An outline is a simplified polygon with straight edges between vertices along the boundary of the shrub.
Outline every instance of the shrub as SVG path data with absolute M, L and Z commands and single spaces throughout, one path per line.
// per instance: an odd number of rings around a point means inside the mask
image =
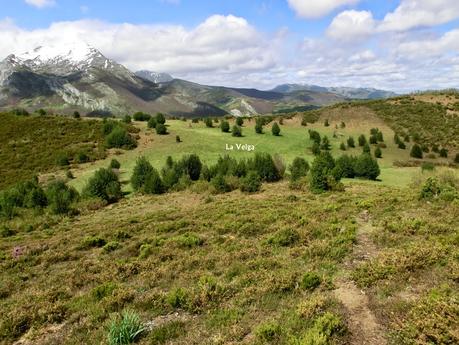
M 79 112 L 78 111 L 74 111 L 73 116 L 75 119 L 79 119 L 81 116 Z
M 320 145 L 321 141 L 321 137 L 319 133 L 317 131 L 313 130 L 309 130 L 309 136 L 311 140 L 319 145 Z
M 282 176 L 275 164 L 271 155 L 267 153 L 256 153 L 254 157 L 248 164 L 249 170 L 255 170 L 259 175 L 262 180 L 268 182 L 274 182 L 280 180 Z
M 279 136 L 280 134 L 280 130 L 281 132 L 279 125 L 278 126 L 277 122 L 274 122 L 272 126 L 272 130 L 271 128 L 272 134 L 275 136 Z
M 147 161 L 145 157 L 141 157 L 137 159 L 136 164 L 134 168 L 133 174 L 131 178 L 131 184 L 134 190 L 137 191 L 141 189 L 144 185 L 147 177 L 152 173 L 153 169 L 152 165 Z
M 196 235 L 191 233 L 186 233 L 186 234 L 178 236 L 174 238 L 175 241 L 179 246 L 187 248 L 191 248 L 203 245 L 204 244 L 204 240 Z
M 242 192 L 253 193 L 254 193 L 260 190 L 261 185 L 261 181 L 260 177 L 256 171 L 249 171 L 246 176 L 241 179 L 241 181 L 240 188 Z
M 312 154 L 316 156 L 320 154 L 321 153 L 320 146 L 317 142 L 314 142 L 311 148 L 311 150 Z
M 277 341 L 281 338 L 282 334 L 282 329 L 280 325 L 276 323 L 272 322 L 271 322 L 260 325 L 256 330 L 256 335 L 262 342 L 269 343 L 277 343 Z
M 357 158 L 355 165 L 355 173 L 357 177 L 361 177 L 366 178 L 371 180 L 375 180 L 380 174 L 380 169 L 378 164 L 376 160 L 372 158 L 370 154 L 364 153 Z
M 340 145 L 340 150 L 345 151 L 346 151 L 346 145 L 342 142 Z
M 164 125 L 166 121 L 166 119 L 164 115 L 164 114 L 161 113 L 157 113 L 156 116 L 156 121 L 159 125 L 160 124 Z
M 93 177 L 90 178 L 88 182 L 83 191 L 83 194 L 88 197 L 93 197 L 102 199 L 110 203 L 118 201 L 122 196 L 121 185 L 118 179 L 118 175 L 114 173 L 112 169 L 106 169 L 102 168 L 97 170 Z
M 322 144 L 320 148 L 327 151 L 331 150 L 331 146 L 329 140 L 327 136 L 324 136 L 322 139 Z
M 220 174 L 217 174 L 216 176 L 212 178 L 210 182 L 211 182 L 212 186 L 215 188 L 216 192 L 220 193 L 224 193 L 232 191 L 230 186 L 226 181 L 224 175 Z
M 313 191 L 322 191 L 329 190 L 332 188 L 330 179 L 328 178 L 330 177 L 334 178 L 332 172 L 335 166 L 335 162 L 333 158 L 329 152 L 325 151 L 320 153 L 315 159 L 312 165 L 310 173 L 310 186 Z
M 423 153 L 421 148 L 418 144 L 414 144 L 411 150 L 410 155 L 411 157 L 421 159 L 423 158 Z
M 232 136 L 235 137 L 242 137 L 242 132 L 241 128 L 237 125 L 234 125 L 232 128 Z
M 56 158 L 56 164 L 59 166 L 68 166 L 70 163 L 68 155 L 65 153 L 62 152 L 58 154 Z
M 433 163 L 429 162 L 423 162 L 421 165 L 421 169 L 423 172 L 426 171 L 433 171 L 435 169 L 435 165 Z
M 459 153 L 457 153 L 455 157 L 454 162 L 457 164 L 459 164 Z
M 422 186 L 420 194 L 420 198 L 423 199 L 429 199 L 438 197 L 441 191 L 440 183 L 437 179 L 433 177 L 429 177 L 424 183 Z
M 111 133 L 106 136 L 106 144 L 107 148 L 117 148 L 132 149 L 136 147 L 137 145 L 136 141 L 124 128 L 120 127 L 115 127 Z
M 400 140 L 398 144 L 398 148 L 401 149 L 406 149 L 406 144 L 402 141 Z
M 153 117 L 149 119 L 148 122 L 148 128 L 156 128 L 157 124 L 157 122 L 156 118 Z
M 374 152 L 374 156 L 377 158 L 382 158 L 382 151 L 380 147 L 376 147 L 376 148 Z
M 133 116 L 133 117 L 135 121 L 149 121 L 149 120 L 151 117 L 151 115 L 141 112 L 136 112 Z
M 94 248 L 98 248 L 103 247 L 106 243 L 105 239 L 101 238 L 97 236 L 88 236 L 84 238 L 81 245 L 81 248 L 85 249 Z
M 255 132 L 258 134 L 263 134 L 263 124 L 261 120 L 259 119 L 256 120 L 255 128 Z
M 367 141 L 365 135 L 364 136 L 363 134 L 359 136 L 358 140 L 359 146 L 363 147 L 366 143 L 367 145 Z
M 206 127 L 211 128 L 213 128 L 213 123 L 212 119 L 208 117 L 208 118 L 205 119 L 205 123 Z
M 343 155 L 338 158 L 337 158 L 335 162 L 335 166 L 332 171 L 332 175 L 334 176 L 336 180 L 340 180 L 342 178 L 354 178 L 355 176 L 355 172 L 354 167 L 356 159 L 356 158 L 351 156 L 345 155 Z
M 110 163 L 110 166 L 108 166 L 112 169 L 120 169 L 121 165 L 119 161 L 115 159 L 112 159 Z
M 158 123 L 155 128 L 156 129 L 156 133 L 159 135 L 164 135 L 168 134 L 167 129 L 167 128 L 164 124 Z
M 317 288 L 321 283 L 322 280 L 318 274 L 314 272 L 309 272 L 303 275 L 301 282 L 301 287 L 306 290 L 313 290 Z
M 199 156 L 195 154 L 191 154 L 191 155 L 183 157 L 181 161 L 180 160 L 180 165 L 183 169 L 184 172 L 189 176 L 192 181 L 196 181 L 199 180 L 201 172 L 202 167 L 202 163 L 200 160 Z
M 58 180 L 53 182 L 49 184 L 46 190 L 46 195 L 51 212 L 55 214 L 65 214 L 69 212 L 71 204 L 78 199 L 79 196 L 77 191 L 72 187 L 67 186 L 63 181 Z
M 143 187 L 143 192 L 149 194 L 161 194 L 165 192 L 165 187 L 157 171 L 153 168 L 148 174 L 146 177 Z
M 103 246 L 103 251 L 107 253 L 112 252 L 119 248 L 120 245 L 119 242 L 115 241 L 110 241 L 112 242 L 109 242 Z
M 133 121 L 132 120 L 131 116 L 127 115 L 126 114 L 123 118 L 123 122 L 127 124 L 129 124 Z
M 327 127 L 331 126 L 330 125 L 329 121 L 327 118 L 324 122 L 324 126 Z
M 237 117 L 236 120 L 236 124 L 239 126 L 243 126 L 243 124 L 244 122 L 242 117 Z
M 376 135 L 371 135 L 369 141 L 370 144 L 377 144 L 378 140 L 377 142 L 377 138 Z
M 90 159 L 88 155 L 84 152 L 80 152 L 82 151 L 78 152 L 75 159 L 77 163 L 85 163 L 89 161 Z
M 184 308 L 187 306 L 188 302 L 188 296 L 187 291 L 181 288 L 177 288 L 173 290 L 172 290 L 167 294 L 166 301 L 172 308 L 176 308 L 176 309 L 180 308 Z
M 445 158 L 449 157 L 448 156 L 448 150 L 444 148 L 441 148 L 439 153 L 440 157 Z
M 181 139 L 179 135 L 176 135 L 176 142 L 179 143 L 181 142 Z
M 121 316 L 117 316 L 116 318 L 112 319 L 109 325 L 108 334 L 108 341 L 109 345 L 120 345 L 131 344 L 135 342 L 141 335 L 145 331 L 145 327 L 143 326 L 137 313 L 130 311 L 124 311 Z
M 371 153 L 371 149 L 368 143 L 365 143 L 362 150 L 364 154 L 365 153 L 369 154 Z
M 306 176 L 309 170 L 309 163 L 304 159 L 300 157 L 296 157 L 293 161 L 291 166 L 290 167 L 291 177 L 291 181 L 296 181 L 305 176 Z
M 220 125 L 221 131 L 225 133 L 228 133 L 230 129 L 230 125 L 228 121 L 222 120 L 221 124 Z
M 378 131 L 377 135 L 376 133 L 377 141 L 380 142 L 384 142 L 384 140 L 383 133 L 380 131 Z
M 288 246 L 292 245 L 297 242 L 300 238 L 300 237 L 297 231 L 293 229 L 285 229 L 278 231 L 278 232 L 268 239 L 268 243 L 273 245 L 280 246 Z
M 140 246 L 139 253 L 139 258 L 144 259 L 145 259 L 150 256 L 153 252 L 153 246 L 150 244 L 143 244 Z

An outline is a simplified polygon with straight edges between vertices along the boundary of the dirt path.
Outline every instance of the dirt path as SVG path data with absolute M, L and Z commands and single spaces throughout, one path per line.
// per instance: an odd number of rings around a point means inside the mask
M 384 330 L 369 307 L 369 299 L 365 292 L 357 287 L 350 277 L 351 270 L 362 262 L 370 259 L 377 255 L 377 249 L 369 236 L 374 229 L 371 222 L 368 212 L 363 212 L 358 219 L 357 245 L 355 247 L 350 259 L 344 263 L 345 271 L 343 276 L 336 281 L 337 288 L 334 292 L 335 297 L 343 304 L 346 310 L 349 330 L 351 334 L 350 340 L 350 344 L 355 345 L 383 345 L 387 344 L 384 334 Z

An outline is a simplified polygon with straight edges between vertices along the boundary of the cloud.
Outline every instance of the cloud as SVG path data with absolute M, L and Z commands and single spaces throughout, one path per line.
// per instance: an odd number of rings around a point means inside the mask
M 296 12 L 298 16 L 305 18 L 319 18 L 324 16 L 336 9 L 348 5 L 353 5 L 357 4 L 361 0 L 317 0 L 313 1 L 307 0 L 288 0 L 289 6 Z
M 374 20 L 371 12 L 367 11 L 359 11 L 351 10 L 342 12 L 335 17 L 327 30 L 327 35 L 332 38 L 347 41 L 368 37 L 374 32 L 375 26 L 375 20 Z
M 55 45 L 84 41 L 100 50 L 104 55 L 117 61 L 134 71 L 140 69 L 148 69 L 160 72 L 167 72 L 177 76 L 189 77 L 201 81 L 210 76 L 232 76 L 234 84 L 240 75 L 260 71 L 265 71 L 276 65 L 279 48 L 275 45 L 280 44 L 282 34 L 267 36 L 257 30 L 243 18 L 234 16 L 213 15 L 195 27 L 190 29 L 177 25 L 153 25 L 115 24 L 94 20 L 84 20 L 52 23 L 48 28 L 29 30 L 18 27 L 10 20 L 0 21 L 0 58 L 3 58 L 10 53 L 27 51 L 41 45 L 47 45 L 50 41 Z
M 53 0 L 25 0 L 26 3 L 30 5 L 39 8 L 41 8 L 53 6 L 57 3 Z
M 447 23 L 459 17 L 459 1 L 455 0 L 402 0 L 399 6 L 392 12 L 386 14 L 379 28 L 380 31 L 403 31 L 419 27 L 428 26 L 426 27 Z

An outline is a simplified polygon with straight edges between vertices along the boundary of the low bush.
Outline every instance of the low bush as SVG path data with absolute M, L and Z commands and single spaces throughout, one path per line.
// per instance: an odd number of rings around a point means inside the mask
M 49 184 L 46 190 L 46 195 L 51 212 L 55 214 L 65 214 L 69 212 L 72 203 L 78 200 L 79 196 L 78 192 L 72 187 L 67 186 L 63 181 L 58 180 L 53 182 Z
M 244 192 L 250 193 L 254 193 L 260 190 L 261 185 L 261 181 L 260 177 L 256 171 L 249 171 L 245 177 L 241 178 L 240 187 L 241 191 Z
M 118 201 L 122 196 L 121 185 L 118 179 L 118 175 L 114 173 L 112 169 L 101 168 L 95 172 L 94 176 L 90 178 L 87 184 L 83 190 L 83 195 L 87 197 L 99 198 L 106 201 L 110 203 Z
M 306 290 L 313 290 L 317 288 L 321 283 L 321 278 L 317 273 L 313 272 L 307 272 L 309 273 L 304 274 L 301 280 L 301 287 Z
M 297 231 L 293 229 L 283 229 L 274 234 L 273 236 L 268 239 L 268 243 L 273 245 L 280 246 L 289 246 L 295 244 L 300 239 L 299 235 Z

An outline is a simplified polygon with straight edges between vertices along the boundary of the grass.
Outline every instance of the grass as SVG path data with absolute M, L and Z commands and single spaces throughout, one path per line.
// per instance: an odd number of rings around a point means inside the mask
M 105 150 L 103 146 L 103 137 L 101 131 L 101 122 L 96 120 L 76 120 L 64 117 L 54 116 L 17 116 L 4 113 L 0 113 L 0 162 L 0 190 L 22 180 L 26 180 L 36 175 L 56 169 L 59 156 L 63 156 L 71 160 L 76 159 L 78 154 L 85 154 L 90 161 L 105 157 Z

